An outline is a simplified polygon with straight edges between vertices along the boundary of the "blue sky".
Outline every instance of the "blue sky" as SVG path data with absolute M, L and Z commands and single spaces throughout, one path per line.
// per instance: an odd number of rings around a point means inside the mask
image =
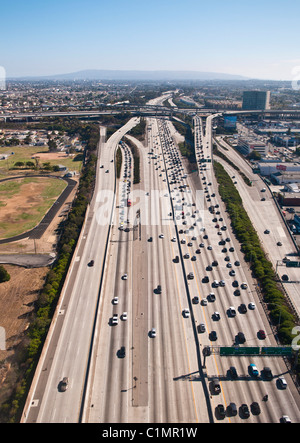
M 42 75 L 74 72 L 87 69 L 166 70 L 184 70 L 221 72 L 258 78 L 279 79 L 293 79 L 292 69 L 300 68 L 300 35 L 299 28 L 300 0 L 180 0 L 106 0 L 44 0 L 15 0 L 0 3 L 0 64 L 6 71 L 7 76 Z

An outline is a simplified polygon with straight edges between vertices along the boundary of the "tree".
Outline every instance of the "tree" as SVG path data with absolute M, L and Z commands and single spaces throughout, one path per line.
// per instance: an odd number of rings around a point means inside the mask
M 0 283 L 5 282 L 10 280 L 10 275 L 2 265 L 0 265 Z

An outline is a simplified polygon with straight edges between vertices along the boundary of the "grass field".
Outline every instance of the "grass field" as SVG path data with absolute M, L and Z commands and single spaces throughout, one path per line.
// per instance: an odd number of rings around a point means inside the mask
M 18 179 L 0 183 L 0 238 L 2 239 L 11 237 L 20 234 L 29 230 L 36 226 L 42 219 L 47 212 L 67 185 L 64 181 L 48 177 L 29 177 L 22 179 Z
M 50 153 L 47 146 L 43 147 L 27 146 L 19 146 L 17 147 L 0 147 L 0 154 L 10 154 L 6 160 L 0 160 L 0 179 L 4 175 L 9 171 L 15 170 L 13 165 L 17 162 L 21 162 L 26 163 L 27 161 L 31 161 L 35 163 L 34 157 L 39 157 L 38 161 L 41 167 L 44 162 L 49 162 L 51 166 L 60 164 L 66 166 L 69 170 L 78 172 L 81 170 L 82 162 L 74 160 L 76 154 L 72 156 L 63 156 L 63 153 L 57 152 Z M 22 168 L 17 168 L 18 171 L 22 170 Z M 15 154 L 11 154 L 13 152 Z

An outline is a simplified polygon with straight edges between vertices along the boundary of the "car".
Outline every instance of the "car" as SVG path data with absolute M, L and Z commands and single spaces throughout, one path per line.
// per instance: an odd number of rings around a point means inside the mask
M 243 332 L 238 332 L 237 337 L 238 342 L 242 344 L 243 343 L 245 343 L 246 339 L 245 340 L 245 336 Z
M 118 314 L 113 314 L 113 316 L 111 320 L 111 324 L 113 325 L 117 325 L 118 323 Z
M 174 237 L 170 240 L 173 242 L 176 242 L 176 237 Z
M 271 369 L 268 367 L 264 367 L 263 372 L 262 370 L 263 377 L 267 380 L 271 380 L 273 379 L 273 375 Z
M 254 377 L 258 377 L 259 376 L 259 372 L 256 365 L 252 363 L 249 366 L 249 370 Z
M 184 256 L 185 259 L 189 259 L 190 257 L 189 253 L 186 253 Z
M 241 288 L 243 289 L 247 289 L 248 287 L 247 283 L 243 282 L 241 284 Z
M 212 380 L 212 385 L 211 383 L 212 390 L 215 394 L 219 394 L 221 391 L 221 387 L 219 379 L 216 377 L 215 376 Z
M 94 260 L 91 260 L 88 264 L 89 268 L 90 267 L 94 266 Z
M 229 369 L 229 373 L 231 377 L 231 378 L 236 379 L 238 376 L 236 368 L 233 366 L 232 365 Z
M 193 299 L 193 303 L 195 304 L 199 304 L 199 300 L 200 301 L 198 296 L 195 296 Z
M 217 413 L 220 418 L 225 418 L 226 415 L 224 406 L 221 404 L 219 404 L 216 409 Z
M 152 328 L 150 332 L 150 337 L 155 338 L 156 336 L 156 329 L 154 328 Z
M 287 387 L 287 383 L 284 377 L 283 376 L 279 376 L 277 380 L 278 387 L 282 389 L 286 389 Z
M 242 313 L 246 313 L 247 312 L 247 308 L 246 304 L 242 303 L 239 307 L 239 311 Z
M 159 238 L 163 239 L 164 238 L 164 234 L 160 234 L 159 237 Z
M 212 341 L 216 341 L 218 337 L 217 334 L 217 332 L 213 330 L 212 330 L 209 335 L 210 340 Z
M 212 246 L 210 245 L 208 245 L 207 249 L 210 250 L 212 250 Z
M 252 414 L 255 415 L 259 415 L 261 411 L 259 404 L 257 402 L 253 402 L 250 407 L 251 409 Z
M 65 392 L 68 388 L 69 381 L 68 377 L 63 377 L 63 379 L 61 380 L 59 384 L 59 388 L 60 392 Z
M 197 259 L 197 258 L 194 254 L 191 258 L 191 261 L 196 261 Z
M 237 407 L 235 403 L 233 402 L 232 402 L 228 405 L 227 409 L 229 417 L 230 416 L 236 416 L 237 414 Z
M 225 285 L 225 281 L 224 280 L 220 280 L 219 285 L 222 287 L 226 286 Z
M 163 293 L 162 292 L 162 288 L 161 285 L 158 285 L 156 289 L 156 293 L 159 294 Z
M 233 269 L 229 271 L 229 275 L 231 276 L 235 276 L 236 274 L 234 269 Z
M 215 288 L 218 288 L 219 286 L 219 282 L 217 280 L 214 280 L 213 284 L 212 282 L 212 286 Z
M 153 238 L 151 237 L 149 237 L 148 242 L 152 242 L 153 240 Z
M 229 316 L 234 317 L 236 316 L 236 312 L 235 308 L 231 306 L 230 308 L 229 306 L 228 312 Z
M 234 295 L 236 296 L 240 296 L 241 293 L 239 289 L 237 289 L 234 291 Z
M 205 325 L 204 323 L 200 323 L 198 327 L 198 332 L 200 333 L 204 333 L 206 329 Z
M 202 306 L 206 306 L 208 302 L 206 298 L 203 298 L 201 301 Z
M 241 412 L 241 415 L 245 418 L 249 418 L 250 414 L 248 406 L 246 404 L 242 404 L 240 408 Z
M 283 423 L 292 423 L 290 417 L 286 415 L 284 415 L 282 416 L 280 421 Z
M 250 302 L 248 305 L 248 308 L 252 310 L 253 310 L 257 307 L 256 306 L 254 302 Z
M 193 272 L 190 272 L 187 277 L 190 281 L 191 280 L 194 279 L 194 275 Z
M 264 234 L 270 234 L 270 230 L 266 229 L 264 232 Z
M 114 305 L 118 304 L 119 300 L 118 297 L 114 297 L 112 300 L 112 304 L 114 304 Z
M 174 263 L 179 263 L 179 256 L 178 255 L 174 258 L 173 262 L 174 260 Z
M 235 261 L 234 265 L 235 263 L 235 266 L 240 266 L 240 262 L 239 261 Z
M 123 321 L 127 321 L 128 315 L 127 317 L 127 312 L 123 312 L 121 316 L 121 318 Z
M 119 358 L 125 358 L 126 354 L 126 350 L 125 346 L 121 346 L 121 347 L 118 352 L 118 354 L 117 352 Z
M 190 313 L 189 309 L 185 308 L 187 309 L 183 309 L 182 314 L 184 318 L 189 318 L 190 314 Z
M 265 339 L 266 337 L 265 331 L 261 329 L 261 330 L 258 331 L 259 338 L 261 339 Z
M 220 320 L 221 316 L 220 318 L 220 313 L 216 311 L 215 311 L 212 316 L 214 320 Z
M 128 278 L 127 273 L 126 273 L 122 276 L 122 280 L 127 280 Z
M 209 281 L 209 277 L 208 276 L 204 276 L 202 279 L 202 283 L 208 283 Z
M 282 246 L 282 243 L 281 242 L 277 242 L 277 246 Z
M 215 302 L 216 298 L 215 294 L 212 292 L 208 295 L 208 297 L 210 301 L 211 302 Z

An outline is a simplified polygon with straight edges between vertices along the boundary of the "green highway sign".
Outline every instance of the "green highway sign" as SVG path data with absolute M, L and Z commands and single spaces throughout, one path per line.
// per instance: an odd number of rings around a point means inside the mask
M 228 355 L 234 356 L 253 355 L 259 355 L 260 348 L 258 347 L 220 347 L 220 356 L 230 356 Z
M 292 348 L 290 347 L 262 347 L 261 350 L 261 355 L 283 356 L 288 356 L 292 355 Z
M 296 268 L 300 267 L 300 261 L 288 261 L 290 262 L 286 262 L 286 267 L 295 268 Z

